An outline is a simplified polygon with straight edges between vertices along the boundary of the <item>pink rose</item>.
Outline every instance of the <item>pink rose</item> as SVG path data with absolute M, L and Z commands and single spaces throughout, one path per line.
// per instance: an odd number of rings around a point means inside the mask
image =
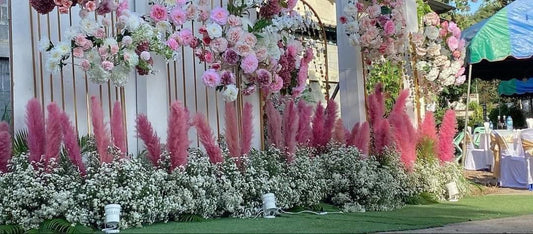
M 265 47 L 261 47 L 256 50 L 256 55 L 259 61 L 263 61 L 268 57 L 267 50 Z
M 248 44 L 240 42 L 235 45 L 235 49 L 238 55 L 239 54 L 241 56 L 245 56 L 251 53 L 252 49 L 251 48 Z
M 84 55 L 84 53 L 83 48 L 79 47 L 77 47 L 73 49 L 73 56 L 78 58 L 82 58 Z
M 91 12 L 95 10 L 96 8 L 96 3 L 93 1 L 89 1 L 85 3 L 85 9 L 86 9 Z
M 456 37 L 452 36 L 453 37 L 449 37 L 446 42 L 447 42 L 447 44 L 450 50 L 453 51 L 457 49 L 459 45 L 459 41 Z
M 461 56 L 461 52 L 457 50 L 454 50 L 452 54 L 455 59 L 459 59 Z
M 208 8 L 204 6 L 205 7 L 200 7 L 199 10 L 199 20 L 203 22 L 207 21 L 208 18 L 209 20 L 209 10 Z
M 448 30 L 448 27 L 449 25 L 448 21 L 443 21 L 441 24 L 441 28 L 446 29 L 444 30 Z
M 257 79 L 258 83 L 262 86 L 268 86 L 271 84 L 272 80 L 272 74 L 268 71 L 264 69 L 259 69 L 256 71 L 257 77 Z
M 179 38 L 180 39 L 178 39 L 181 44 L 190 46 L 193 41 L 194 37 L 191 30 L 187 28 L 184 28 L 180 30 L 178 34 Z
M 114 64 L 112 62 L 108 61 L 103 61 L 101 64 L 102 68 L 107 71 L 111 71 L 114 67 Z
M 381 6 L 379 4 L 375 4 L 375 5 L 370 6 L 367 8 L 367 12 L 371 18 L 375 18 L 379 16 L 380 14 L 381 16 Z
M 226 37 L 229 43 L 232 45 L 236 44 L 241 38 L 242 37 L 244 32 L 243 32 L 242 28 L 238 27 L 232 27 L 234 28 L 230 28 L 227 32 Z
M 187 18 L 186 12 L 180 7 L 174 7 L 170 13 L 170 17 L 172 21 L 176 26 L 180 26 L 184 24 L 186 22 Z
M 251 33 L 245 33 L 242 39 L 243 39 L 243 41 L 251 47 L 254 47 L 257 42 L 257 39 L 255 35 Z
M 228 19 L 227 23 L 232 27 L 236 27 L 242 25 L 242 21 L 241 21 L 240 17 L 234 15 L 230 15 L 228 18 Z
M 229 13 L 226 9 L 221 7 L 217 7 L 211 11 L 210 19 L 214 22 L 220 25 L 225 25 L 227 22 Z
M 388 36 L 392 36 L 395 32 L 395 26 L 393 21 L 392 20 L 388 20 L 388 22 L 387 20 L 384 26 L 385 35 Z
M 279 75 L 275 74 L 274 75 L 274 80 L 271 84 L 270 86 L 270 90 L 275 93 L 280 91 L 283 87 L 283 80 Z
M 98 28 L 95 34 L 95 37 L 99 39 L 101 39 L 105 38 L 106 34 L 105 36 L 105 30 L 102 28 Z
M 364 4 L 360 2 L 358 2 L 354 5 L 356 5 L 358 12 L 362 12 L 364 8 Z
M 84 35 L 80 34 L 79 34 L 73 39 L 75 40 L 75 44 L 78 46 L 83 46 L 85 42 L 86 39 Z
M 235 84 L 236 81 L 235 76 L 232 72 L 226 70 L 222 72 L 221 79 L 221 84 L 224 85 Z
M 447 36 L 446 35 L 448 34 L 448 32 L 445 28 L 441 28 L 439 31 L 439 36 L 443 38 Z
M 202 74 L 202 79 L 204 83 L 207 87 L 213 88 L 219 85 L 220 83 L 220 77 L 218 73 L 214 70 L 212 69 L 208 69 L 210 70 L 205 71 L 203 75 Z
M 167 46 L 170 46 L 168 47 L 175 51 L 176 50 L 179 48 L 179 43 L 173 38 L 169 38 L 167 41 Z
M 84 50 L 88 50 L 92 48 L 93 46 L 93 45 L 92 41 L 88 40 L 85 40 L 82 46 Z
M 167 9 L 163 6 L 158 4 L 154 4 L 151 9 L 150 13 L 150 17 L 156 22 L 158 22 L 163 21 L 167 19 Z
M 91 65 L 90 66 L 90 62 L 86 59 L 85 59 L 81 61 L 81 64 L 82 70 L 87 71 L 89 70 Z
M 258 65 L 258 61 L 255 55 L 253 54 L 249 54 L 243 59 L 240 66 L 244 73 L 248 74 L 252 73 L 257 69 Z
M 199 45 L 199 40 L 196 38 L 192 38 L 191 43 L 190 42 L 189 46 L 194 49 Z
M 111 45 L 110 47 L 110 51 L 112 55 L 116 55 L 119 51 L 119 46 L 115 44 L 116 45 Z
M 223 55 L 223 58 L 225 62 L 231 65 L 236 65 L 239 59 L 239 55 L 232 49 L 227 49 Z
M 205 61 L 205 62 L 209 63 L 213 63 L 214 59 L 214 57 L 213 53 L 209 51 L 205 51 L 204 57 Z
M 102 59 L 105 59 L 107 56 L 108 52 L 107 48 L 103 47 L 99 47 L 101 48 L 98 48 L 98 52 Z
M 218 38 L 211 41 L 210 46 L 213 51 L 217 53 L 221 53 L 227 50 L 228 44 L 227 40 L 221 37 L 222 38 Z
M 59 13 L 62 14 L 68 14 L 70 8 L 68 7 L 67 7 L 62 6 L 58 8 Z

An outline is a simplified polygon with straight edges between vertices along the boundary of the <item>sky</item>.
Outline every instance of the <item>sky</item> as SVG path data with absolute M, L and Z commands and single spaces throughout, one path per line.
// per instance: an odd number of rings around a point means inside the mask
M 469 3 L 470 9 L 469 13 L 474 13 L 478 10 L 482 3 L 484 3 L 484 0 L 479 0 L 475 2 L 471 2 Z

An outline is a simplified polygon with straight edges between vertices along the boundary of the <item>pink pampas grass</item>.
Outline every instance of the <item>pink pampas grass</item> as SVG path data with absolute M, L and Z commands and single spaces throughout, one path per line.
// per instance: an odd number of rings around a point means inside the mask
M 233 103 L 227 102 L 225 105 L 225 118 L 226 124 L 225 128 L 226 140 L 228 146 L 229 152 L 232 157 L 239 157 L 241 152 L 239 138 L 238 119 L 237 121 L 236 111 Z
M 56 104 L 52 102 L 47 106 L 48 116 L 46 126 L 46 137 L 47 141 L 46 143 L 45 162 L 48 167 L 51 160 L 55 159 L 56 164 L 59 159 L 59 153 L 61 148 L 62 138 L 62 126 L 61 122 L 62 122 L 61 112 L 59 108 Z
M 323 132 L 320 144 L 324 146 L 328 144 L 331 139 L 331 138 L 337 118 L 338 112 L 338 108 L 337 104 L 333 99 L 329 99 L 327 103 L 327 106 L 325 112 L 324 132 Z
M 9 132 L 10 128 L 8 123 L 6 122 L 0 122 L 0 132 L 4 131 Z
M 312 121 L 312 134 L 311 145 L 316 148 L 323 146 L 322 143 L 323 135 L 325 131 L 324 128 L 324 123 L 325 119 L 324 114 L 324 109 L 320 102 L 318 105 L 315 111 L 314 117 Z
M 409 95 L 409 90 L 403 90 L 398 97 L 396 102 L 391 113 L 390 112 L 389 120 L 391 124 L 394 137 L 397 147 L 401 154 L 401 160 L 408 170 L 412 170 L 414 163 L 416 159 L 416 146 L 417 138 L 416 131 L 413 126 L 405 110 L 405 105 L 407 98 Z
M 113 159 L 111 154 L 108 153 L 108 148 L 110 145 L 110 141 L 104 121 L 104 117 L 102 108 L 98 99 L 94 95 L 91 98 L 91 116 L 93 128 L 94 138 L 95 136 L 97 150 L 100 157 L 100 163 L 111 163 Z
M 347 131 L 344 127 L 342 119 L 339 118 L 336 122 L 335 125 L 333 139 L 336 143 L 341 144 L 345 144 L 346 142 L 346 131 Z
M 353 127 L 346 140 L 346 145 L 350 146 L 354 146 L 354 148 L 357 144 L 358 136 L 359 136 L 359 132 L 361 127 L 361 123 L 355 123 Z
M 455 149 L 453 143 L 453 139 L 457 131 L 457 126 L 455 114 L 454 110 L 447 110 L 444 115 L 442 123 L 439 130 L 438 153 L 439 158 L 441 162 L 447 162 L 452 161 L 454 157 Z
M 369 152 L 370 134 L 370 129 L 369 124 L 368 122 L 364 122 L 361 126 L 358 132 L 357 140 L 355 143 L 355 147 L 359 149 L 361 152 L 363 154 L 368 156 Z
M 45 153 L 46 142 L 45 131 L 45 125 L 43 113 L 40 103 L 37 99 L 34 98 L 29 101 L 27 105 L 26 116 L 26 122 L 28 129 L 28 135 L 27 139 L 30 156 L 29 157 L 29 162 L 40 162 L 41 158 Z
M 267 101 L 266 105 L 266 109 L 268 124 L 267 128 L 268 138 L 268 143 L 279 149 L 282 149 L 283 145 L 282 130 L 282 120 L 281 115 L 275 108 L 271 102 L 272 101 Z
M 171 171 L 180 166 L 185 167 L 187 163 L 188 149 L 190 143 L 188 138 L 189 124 L 190 119 L 188 110 L 184 107 L 182 103 L 178 101 L 174 101 L 171 106 L 170 115 L 168 120 L 167 147 L 170 153 L 171 167 Z
M 242 117 L 241 146 L 241 155 L 245 155 L 249 153 L 251 149 L 251 146 L 253 134 L 253 106 L 249 103 L 245 103 L 243 110 Z
M 114 145 L 120 149 L 121 153 L 121 157 L 124 158 L 127 153 L 126 146 L 126 139 L 124 127 L 122 119 L 123 118 L 123 114 L 120 102 L 116 101 L 113 106 L 113 110 L 110 122 L 111 131 L 111 135 L 113 142 Z
M 434 116 L 433 117 L 433 113 L 428 111 L 425 115 L 424 119 L 421 124 L 418 130 L 418 135 L 419 139 L 426 138 L 436 143 L 437 141 L 437 134 Z
M 83 178 L 86 174 L 86 170 L 82 160 L 80 148 L 78 142 L 78 138 L 76 132 L 69 119 L 66 113 L 63 112 L 61 115 L 61 121 L 64 145 L 66 151 L 70 160 L 78 169 Z
M 374 141 L 374 145 L 375 153 L 379 155 L 383 153 L 385 147 L 390 146 L 393 144 L 393 139 L 391 131 L 389 120 L 381 118 L 383 119 L 376 119 L 373 125 Z
M 305 101 L 301 100 L 298 103 L 298 129 L 297 133 L 296 140 L 299 144 L 306 145 L 309 143 L 309 140 L 312 133 L 311 125 L 311 121 L 312 113 L 313 109 L 312 106 L 306 104 Z
M 368 96 L 368 100 L 369 106 L 368 110 L 369 114 L 369 124 L 374 125 L 378 119 L 383 119 L 385 112 L 385 106 L 383 94 L 383 88 L 381 83 L 379 83 L 375 86 L 374 93 Z
M 148 158 L 154 167 L 158 167 L 161 156 L 161 151 L 160 140 L 157 134 L 153 129 L 150 122 L 144 114 L 139 114 L 136 120 L 136 128 L 138 137 L 143 141 L 147 150 L 148 154 Z
M 8 131 L 2 129 L 1 131 L 0 129 L 0 172 L 6 173 L 8 170 L 8 165 L 10 158 L 11 160 L 12 153 L 11 136 Z M 0 123 L 3 124 L 4 122 Z
M 292 163 L 294 159 L 294 155 L 296 151 L 296 135 L 298 128 L 298 111 L 295 105 L 293 100 L 290 100 L 286 105 L 283 116 L 283 127 L 284 137 L 285 149 L 286 159 L 288 163 Z
M 222 152 L 220 148 L 216 142 L 216 139 L 211 128 L 208 123 L 204 115 L 199 113 L 194 116 L 193 121 L 195 127 L 196 127 L 200 141 L 206 150 L 209 159 L 212 164 L 222 163 L 224 159 L 223 160 Z

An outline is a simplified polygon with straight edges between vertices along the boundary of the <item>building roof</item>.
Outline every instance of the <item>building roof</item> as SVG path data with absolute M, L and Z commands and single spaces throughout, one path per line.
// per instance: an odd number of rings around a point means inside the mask
M 439 14 L 445 13 L 451 10 L 453 10 L 456 8 L 454 7 L 439 1 L 435 0 L 428 0 L 427 2 L 429 6 L 430 6 L 432 10 Z

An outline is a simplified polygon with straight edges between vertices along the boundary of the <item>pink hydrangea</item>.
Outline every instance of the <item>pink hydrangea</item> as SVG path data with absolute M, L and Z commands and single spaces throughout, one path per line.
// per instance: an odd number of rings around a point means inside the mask
M 158 4 L 154 4 L 151 9 L 150 13 L 150 17 L 156 22 L 158 22 L 166 20 L 168 16 L 167 15 L 167 9 L 163 6 Z
M 230 28 L 227 32 L 226 37 L 229 43 L 233 45 L 237 43 L 241 38 L 242 37 L 244 32 L 243 32 L 242 28 L 238 27 L 232 27 L 234 28 Z
M 179 26 L 183 25 L 186 22 L 187 18 L 186 12 L 180 7 L 176 7 L 172 9 L 170 13 L 170 18 L 175 25 Z
M 218 86 L 219 85 L 221 80 L 219 75 L 215 70 L 211 69 L 210 69 L 206 71 L 205 72 L 202 76 L 202 79 L 204 83 L 207 87 L 213 88 Z
M 278 92 L 283 88 L 284 82 L 283 84 L 283 80 L 279 75 L 275 74 L 274 75 L 274 79 L 270 86 L 270 91 L 276 93 L 274 92 Z
M 453 37 L 449 37 L 446 41 L 447 44 L 449 49 L 452 51 L 456 50 L 459 46 L 459 41 L 456 37 L 452 36 Z
M 220 25 L 224 25 L 226 24 L 228 19 L 229 13 L 226 9 L 221 7 L 217 7 L 211 11 L 210 18 L 212 21 Z
M 243 59 L 240 66 L 244 73 L 248 74 L 252 73 L 256 70 L 258 66 L 258 62 L 257 58 L 255 54 L 249 54 Z

